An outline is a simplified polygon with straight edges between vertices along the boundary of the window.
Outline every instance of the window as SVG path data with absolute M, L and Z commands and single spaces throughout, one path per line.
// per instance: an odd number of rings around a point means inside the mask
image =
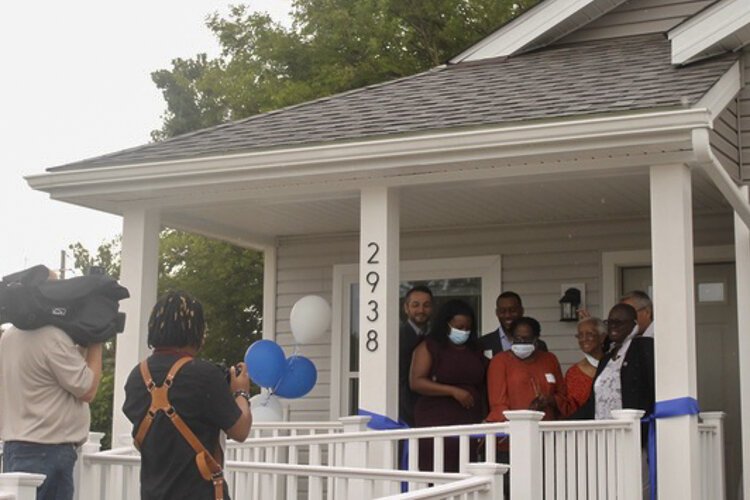
M 405 261 L 401 263 L 401 273 L 400 294 L 402 298 L 411 287 L 417 285 L 426 285 L 432 290 L 435 298 L 435 310 L 447 300 L 457 298 L 464 300 L 476 310 L 479 333 L 495 326 L 494 300 L 500 289 L 500 256 L 439 259 L 415 261 Z M 359 354 L 359 287 L 358 265 L 334 266 L 334 273 L 332 358 L 331 417 L 356 414 L 358 408 Z

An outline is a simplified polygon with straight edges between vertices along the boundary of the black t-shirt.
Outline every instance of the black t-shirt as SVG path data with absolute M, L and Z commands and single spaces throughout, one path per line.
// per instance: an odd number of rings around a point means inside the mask
M 195 460 L 195 452 L 164 413 L 159 411 L 141 446 L 141 500 L 204 499 L 214 499 L 214 485 L 200 476 Z M 241 411 L 232 397 L 224 375 L 219 368 L 205 361 L 195 359 L 183 366 L 176 376 L 168 394 L 169 399 L 178 414 L 212 455 L 218 446 L 219 430 L 226 430 L 233 426 L 241 415 Z M 134 424 L 133 437 L 137 433 L 138 427 L 150 406 L 151 397 L 147 390 L 137 365 L 130 373 L 125 387 L 126 397 L 123 410 L 128 419 Z M 148 358 L 149 369 L 156 385 L 162 384 L 171 366 L 179 359 L 179 354 L 155 354 Z M 224 498 L 229 499 L 226 486 L 224 487 Z

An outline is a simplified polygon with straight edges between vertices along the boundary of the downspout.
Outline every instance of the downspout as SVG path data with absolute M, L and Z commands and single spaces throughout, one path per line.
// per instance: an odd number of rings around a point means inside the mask
M 703 169 L 703 170 L 709 177 L 747 227 L 750 228 L 750 203 L 735 182 L 727 172 L 714 154 L 710 142 L 709 128 L 697 128 L 692 130 L 692 142 L 693 150 L 696 159 L 695 164 Z

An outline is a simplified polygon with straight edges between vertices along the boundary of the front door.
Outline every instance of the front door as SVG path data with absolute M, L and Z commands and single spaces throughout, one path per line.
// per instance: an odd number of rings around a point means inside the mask
M 727 499 L 736 498 L 741 470 L 741 432 L 737 320 L 736 283 L 735 267 L 733 263 L 699 264 L 695 266 L 696 342 L 698 382 L 698 400 L 702 411 L 723 411 L 727 414 L 725 422 L 725 451 L 727 490 Z M 623 293 L 632 290 L 641 290 L 651 294 L 651 267 L 622 268 L 621 281 Z M 659 336 L 669 325 L 660 325 L 654 335 Z

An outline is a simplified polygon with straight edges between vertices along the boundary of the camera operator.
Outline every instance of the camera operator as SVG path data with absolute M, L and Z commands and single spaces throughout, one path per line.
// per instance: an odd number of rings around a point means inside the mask
M 147 500 L 185 498 L 202 499 L 229 498 L 222 473 L 222 458 L 219 445 L 220 430 L 224 430 L 231 439 L 242 442 L 247 437 L 252 423 L 249 401 L 250 382 L 244 362 L 229 369 L 230 379 L 228 388 L 224 374 L 218 366 L 195 358 L 203 344 L 206 331 L 202 305 L 187 293 L 172 291 L 161 298 L 153 308 L 148 325 L 148 343 L 154 350 L 149 358 L 133 369 L 125 385 L 126 399 L 122 409 L 134 426 L 133 435 L 141 454 L 141 499 Z
M 77 456 L 76 448 L 87 440 L 90 421 L 89 403 L 95 397 L 101 376 L 102 364 L 102 344 L 93 344 L 81 351 L 64 331 L 54 326 L 44 326 L 35 330 L 22 330 L 12 326 L 0 336 L 0 439 L 4 440 L 3 461 L 4 472 L 22 472 L 43 474 L 47 477 L 37 491 L 37 499 L 71 500 L 74 494 L 73 471 Z

